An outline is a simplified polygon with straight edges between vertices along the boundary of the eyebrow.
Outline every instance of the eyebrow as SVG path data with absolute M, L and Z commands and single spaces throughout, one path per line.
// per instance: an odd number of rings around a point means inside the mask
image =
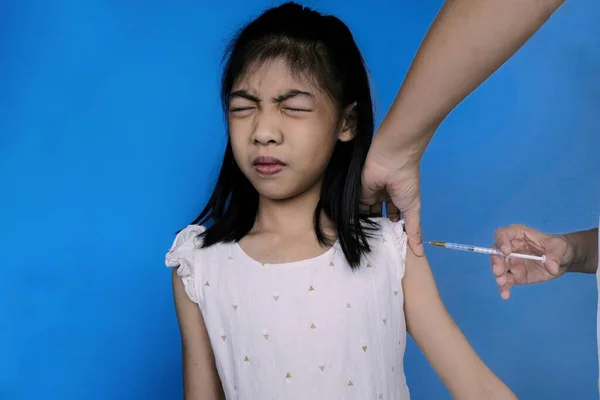
M 273 98 L 274 102 L 281 102 L 297 96 L 302 96 L 310 98 L 314 98 L 314 96 L 309 92 L 293 89 Z M 230 98 L 238 97 L 243 98 L 260 104 L 260 99 L 256 96 L 251 94 L 246 90 L 239 90 L 231 93 Z

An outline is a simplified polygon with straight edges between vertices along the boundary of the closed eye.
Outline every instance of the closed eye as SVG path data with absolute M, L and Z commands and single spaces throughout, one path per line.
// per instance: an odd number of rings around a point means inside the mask
M 295 113 L 306 112 L 310 112 L 312 111 L 307 109 L 289 108 L 285 108 L 285 110 Z
M 247 116 L 251 114 L 254 109 L 254 107 L 232 107 L 234 108 L 230 108 L 229 112 L 234 115 L 240 117 Z

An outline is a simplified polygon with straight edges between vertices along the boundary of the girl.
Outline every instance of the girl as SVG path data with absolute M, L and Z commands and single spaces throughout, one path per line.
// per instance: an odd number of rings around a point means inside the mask
M 172 282 L 183 347 L 185 399 L 410 399 L 402 364 L 408 330 L 454 397 L 461 399 L 515 399 L 514 395 L 480 360 L 443 307 L 427 262 L 408 251 L 402 223 L 359 216 L 361 172 L 374 130 L 373 112 L 368 77 L 361 55 L 348 28 L 340 20 L 291 3 L 268 10 L 240 31 L 228 49 L 221 92 L 229 136 L 221 171 L 213 193 L 201 216 L 178 234 L 166 258 L 166 265 L 175 267 Z

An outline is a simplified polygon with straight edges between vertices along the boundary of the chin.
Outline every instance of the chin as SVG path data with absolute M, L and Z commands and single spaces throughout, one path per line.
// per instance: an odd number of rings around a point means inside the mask
M 290 185 L 289 182 L 285 182 L 281 180 L 273 180 L 269 181 L 256 181 L 252 182 L 253 186 L 260 196 L 264 198 L 276 201 L 282 201 L 291 199 L 304 192 L 303 188 L 296 185 Z
M 255 187 L 260 196 L 269 199 L 269 200 L 282 201 L 290 199 L 298 195 L 299 193 L 298 191 L 284 190 L 280 189 L 268 188 L 259 188 Z
M 320 180 L 314 180 L 310 179 L 297 181 L 297 179 L 294 181 L 293 177 L 286 179 L 252 179 L 253 177 L 250 179 L 252 185 L 261 197 L 275 201 L 281 201 L 290 200 L 296 197 L 306 195 L 313 192 L 317 197 L 320 192 Z

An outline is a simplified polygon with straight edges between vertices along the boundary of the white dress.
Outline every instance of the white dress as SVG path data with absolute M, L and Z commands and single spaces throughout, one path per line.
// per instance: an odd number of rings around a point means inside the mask
M 202 226 L 190 225 L 179 233 L 166 257 L 167 267 L 178 267 L 177 273 L 182 277 L 187 295 L 201 310 L 214 352 L 217 368 L 227 399 L 312 399 L 376 399 L 406 400 L 410 398 L 403 368 L 403 359 L 406 342 L 406 328 L 403 306 L 402 280 L 405 268 L 407 241 L 402 222 L 394 223 L 385 218 L 379 218 L 380 230 L 378 235 L 370 241 L 372 249 L 356 272 L 350 270 L 338 242 L 321 256 L 301 261 L 279 264 L 262 264 L 245 253 L 237 243 L 216 245 L 200 250 L 201 239 L 196 236 L 205 230 Z

